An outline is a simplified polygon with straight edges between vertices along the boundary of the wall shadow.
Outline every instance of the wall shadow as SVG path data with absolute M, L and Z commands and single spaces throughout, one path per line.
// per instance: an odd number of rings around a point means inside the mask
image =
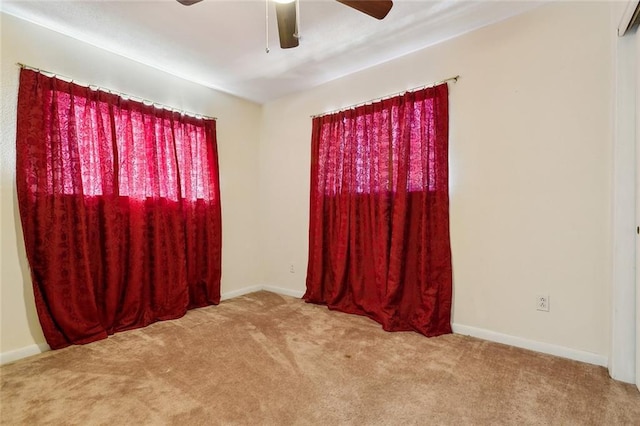
M 31 277 L 31 273 L 27 258 L 21 221 L 18 203 L 16 183 L 14 179 L 13 186 L 14 227 L 16 235 L 16 248 L 22 276 L 23 298 L 27 319 L 28 326 L 30 334 L 36 344 L 40 345 L 46 343 L 38 317 L 35 305 L 33 289 Z

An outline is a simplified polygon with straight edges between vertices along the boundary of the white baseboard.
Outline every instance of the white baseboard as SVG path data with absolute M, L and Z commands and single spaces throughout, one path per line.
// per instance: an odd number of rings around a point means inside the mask
M 2 365 L 25 358 L 31 356 L 39 354 L 50 350 L 49 344 L 44 343 L 39 344 L 33 344 L 25 347 L 10 351 L 6 352 L 0 353 L 0 365 Z
M 288 289 L 270 285 L 262 285 L 261 289 L 267 291 L 278 294 L 298 298 L 302 298 L 305 292 L 301 290 L 296 290 Z
M 221 296 L 221 301 L 227 300 L 255 292 L 263 290 L 263 286 L 259 285 L 255 285 L 257 286 L 253 286 L 245 287 L 240 289 L 222 293 Z
M 228 292 L 221 293 L 221 301 L 230 299 L 252 293 L 259 291 L 266 291 L 282 295 L 298 298 L 302 298 L 304 291 L 288 289 L 276 286 L 264 284 L 254 286 L 246 287 L 236 290 Z
M 553 344 L 545 343 L 501 333 L 485 329 L 459 324 L 452 324 L 453 331 L 457 334 L 467 335 L 478 338 L 508 345 L 521 348 L 574 360 L 605 367 L 607 366 L 608 360 L 606 356 L 584 351 L 569 348 Z

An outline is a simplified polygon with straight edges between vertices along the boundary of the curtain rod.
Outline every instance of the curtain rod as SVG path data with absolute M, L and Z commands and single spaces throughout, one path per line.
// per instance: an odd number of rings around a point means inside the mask
M 16 65 L 22 68 L 25 68 L 43 74 L 48 74 L 52 76 L 93 90 L 97 90 L 116 95 L 122 98 L 139 102 L 148 105 L 189 116 L 200 119 L 208 119 L 217 120 L 217 118 L 191 112 L 175 108 L 164 104 L 114 90 L 105 88 L 101 86 L 96 85 L 79 83 L 69 77 L 56 73 L 17 62 Z
M 461 75 L 457 75 L 445 79 L 424 85 L 405 90 L 381 97 L 371 99 L 366 101 L 351 105 L 341 108 L 309 116 L 312 118 L 322 117 L 323 116 L 356 108 L 365 105 L 384 100 L 400 95 L 407 93 L 413 92 L 435 86 L 445 82 L 452 81 L 457 82 Z

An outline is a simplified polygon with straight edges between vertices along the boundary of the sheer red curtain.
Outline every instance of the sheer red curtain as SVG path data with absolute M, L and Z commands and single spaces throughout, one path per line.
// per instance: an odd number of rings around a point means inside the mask
M 326 305 L 332 309 L 368 316 L 382 324 L 384 329 L 390 331 L 414 330 L 428 336 L 434 336 L 451 332 L 452 273 L 449 232 L 448 163 L 448 86 L 443 84 L 353 109 L 313 119 L 312 144 L 310 221 L 306 301 Z
M 180 317 L 190 308 L 219 303 L 221 270 L 221 221 L 215 121 L 197 119 L 49 77 L 23 68 L 20 76 L 17 128 L 17 191 L 26 250 L 31 270 L 36 306 L 45 337 L 52 348 L 95 341 L 115 332 L 144 326 L 155 321 Z

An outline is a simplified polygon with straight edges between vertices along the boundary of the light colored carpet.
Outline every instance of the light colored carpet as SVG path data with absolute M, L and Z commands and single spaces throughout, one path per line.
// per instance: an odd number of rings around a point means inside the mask
M 159 424 L 202 425 L 208 424 L 267 425 L 344 424 L 365 425 L 392 424 L 528 424 L 597 425 L 640 424 L 640 392 L 633 386 L 611 380 L 603 368 L 458 335 L 448 335 L 430 339 L 413 332 L 388 333 L 367 318 L 335 312 L 296 299 L 265 292 L 259 292 L 223 302 L 218 306 L 189 311 L 182 319 L 157 323 L 146 328 L 117 334 L 103 341 L 46 353 L 1 367 L 0 421 L 6 425 L 29 424 Z

